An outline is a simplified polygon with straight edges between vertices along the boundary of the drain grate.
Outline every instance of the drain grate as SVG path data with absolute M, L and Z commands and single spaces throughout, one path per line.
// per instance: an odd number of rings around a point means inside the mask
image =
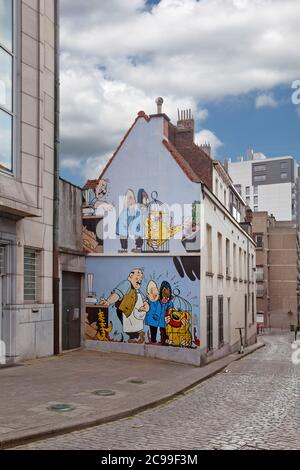
M 137 379 L 131 379 L 127 382 L 130 383 L 140 385 L 146 384 L 147 383 L 143 380 L 139 378 L 135 378 Z
M 104 390 L 97 390 L 92 393 L 97 396 L 107 397 L 116 395 L 116 392 L 115 392 L 111 390 L 107 390 L 103 389 Z
M 67 404 L 55 404 L 48 407 L 49 412 L 50 411 L 61 412 L 69 412 L 75 410 L 75 408 L 73 405 Z

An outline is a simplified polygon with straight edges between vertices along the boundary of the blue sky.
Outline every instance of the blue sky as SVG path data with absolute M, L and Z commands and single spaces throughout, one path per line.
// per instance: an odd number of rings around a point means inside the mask
M 208 139 L 212 144 L 215 158 L 246 156 L 248 147 L 269 156 L 292 155 L 300 162 L 299 134 L 300 120 L 300 108 L 291 103 L 292 83 L 300 78 L 299 44 L 300 40 L 299 18 L 300 14 L 300 2 L 296 0 L 193 0 L 110 0 L 90 0 L 84 3 L 80 0 L 61 0 L 61 137 L 62 143 L 61 174 L 65 178 L 81 186 L 88 179 L 97 177 L 141 109 L 150 114 L 155 112 L 155 97 L 164 96 L 164 111 L 176 123 L 177 109 L 192 108 L 196 121 L 196 140 L 199 144 Z
M 225 157 L 230 157 L 234 159 L 238 156 L 245 155 L 248 148 L 253 148 L 254 151 L 261 152 L 268 156 L 273 156 L 292 155 L 300 162 L 300 117 L 296 110 L 296 106 L 292 103 L 291 98 L 292 92 L 291 85 L 287 86 L 279 86 L 269 90 L 279 104 L 274 108 L 266 106 L 258 109 L 255 106 L 255 98 L 258 93 L 253 92 L 233 98 L 229 97 L 217 102 L 207 104 L 208 111 L 209 111 L 205 126 L 214 132 L 222 142 L 223 144 L 218 151 L 218 156 L 222 159 Z M 201 123 L 198 128 L 201 129 Z

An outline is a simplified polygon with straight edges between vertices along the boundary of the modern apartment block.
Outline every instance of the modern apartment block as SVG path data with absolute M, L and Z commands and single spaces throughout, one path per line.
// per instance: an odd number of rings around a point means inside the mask
M 53 339 L 54 321 L 52 287 L 53 267 L 53 215 L 55 102 L 55 50 L 56 2 L 48 0 L 35 1 L 31 0 L 0 0 L 0 334 L 2 357 L 6 355 L 7 362 L 14 362 L 23 359 L 51 355 L 53 351 Z
M 230 160 L 227 161 L 228 171 L 236 188 L 244 199 L 254 212 L 261 211 L 265 211 L 275 216 L 276 220 L 283 221 L 294 220 L 299 224 L 299 181 L 298 174 L 299 170 L 298 165 L 292 156 L 285 156 L 273 158 L 267 158 L 263 153 L 255 153 L 249 150 L 248 157 L 244 160 L 242 156 L 238 161 L 233 162 Z
M 266 327 L 288 329 L 289 325 L 299 323 L 299 297 L 298 293 L 300 265 L 299 254 L 299 245 L 298 228 L 296 223 L 292 221 L 277 221 L 273 216 L 269 216 L 267 212 L 257 212 L 253 214 L 253 230 L 257 245 L 256 254 L 257 309 L 257 314 L 264 317 L 264 324 Z

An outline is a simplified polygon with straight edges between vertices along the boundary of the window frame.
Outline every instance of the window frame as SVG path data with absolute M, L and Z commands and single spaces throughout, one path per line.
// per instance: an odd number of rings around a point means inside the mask
M 19 155 L 20 157 L 20 148 L 19 144 L 20 140 L 20 123 L 19 114 L 21 97 L 20 96 L 20 82 L 19 78 L 20 74 L 20 58 L 19 51 L 21 50 L 20 17 L 20 1 L 12 0 L 12 50 L 7 49 L 4 45 L 0 43 L 0 47 L 3 51 L 11 56 L 12 60 L 12 110 L 10 111 L 5 107 L 0 105 L 0 111 L 12 118 L 12 124 L 11 128 L 12 132 L 11 139 L 11 169 L 0 168 L 0 175 L 5 175 L 13 177 L 18 176 L 20 168 Z
M 30 247 L 26 246 L 24 248 L 23 263 L 24 267 L 23 280 L 24 291 L 23 295 L 24 299 L 24 304 L 30 304 L 28 305 L 40 303 L 41 291 L 40 281 L 41 271 L 40 266 L 41 268 L 41 251 L 37 249 Z M 30 252 L 35 254 L 35 288 L 34 286 L 35 294 L 34 299 L 26 299 L 25 296 L 25 251 Z
M 254 175 L 254 183 L 260 183 L 266 181 L 266 175 L 264 174 L 260 175 Z

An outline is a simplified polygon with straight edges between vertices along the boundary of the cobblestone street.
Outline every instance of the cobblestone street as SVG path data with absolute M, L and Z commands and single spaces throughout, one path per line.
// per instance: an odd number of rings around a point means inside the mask
M 27 449 L 84 449 L 88 450 L 139 449 L 147 450 L 156 449 L 166 450 L 177 449 L 191 450 L 196 449 L 300 449 L 300 409 L 299 405 L 300 391 L 300 366 L 293 365 L 291 358 L 291 334 L 279 335 L 265 335 L 266 346 L 245 358 L 230 365 L 227 370 L 206 381 L 181 397 L 153 410 L 142 413 L 135 417 L 50 439 L 29 444 L 18 448 Z

